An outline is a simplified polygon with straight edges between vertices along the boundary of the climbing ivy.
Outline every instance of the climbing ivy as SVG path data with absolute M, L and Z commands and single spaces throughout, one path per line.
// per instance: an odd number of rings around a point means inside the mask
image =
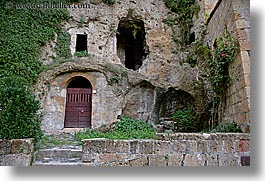
M 227 89 L 229 85 L 230 80 L 229 71 L 229 66 L 231 62 L 235 59 L 236 54 L 239 49 L 239 46 L 237 40 L 231 36 L 229 32 L 226 29 L 216 40 L 213 59 L 208 61 L 208 77 L 213 89 L 214 93 L 212 110 L 211 111 L 212 117 L 212 121 L 217 119 L 218 108 L 223 101 L 225 101 L 226 97 L 225 97 Z
M 7 0 L 1 1 L 0 16 L 1 19 L 0 24 L 0 32 L 2 36 L 0 36 L 0 77 L 13 76 L 17 76 L 25 78 L 31 85 L 37 80 L 39 73 L 43 70 L 43 66 L 39 59 L 40 47 L 46 43 L 54 38 L 55 32 L 59 32 L 59 23 L 64 20 L 68 19 L 67 11 L 64 9 L 17 9 L 14 7 L 6 7 Z M 32 0 L 16 0 L 12 3 L 36 3 L 36 1 Z M 48 2 L 56 2 L 51 0 Z
M 196 1 L 197 0 L 164 0 L 165 4 L 172 12 L 176 13 L 176 15 L 173 19 L 173 17 L 168 18 L 166 21 L 166 22 L 172 24 L 170 25 L 177 24 L 180 29 L 180 42 L 178 42 L 183 44 L 181 45 L 187 45 L 189 42 L 190 35 L 190 31 L 193 25 L 193 20 L 192 20 L 194 16 L 198 16 L 199 10 L 200 12 L 200 7 Z M 178 39 L 175 40 L 178 41 Z M 174 20 L 174 24 L 173 22 Z
M 67 32 L 65 33 L 59 33 L 58 36 L 55 49 L 56 52 L 58 57 L 64 58 L 68 58 L 72 56 L 70 51 L 70 47 L 71 37 L 69 33 Z
M 219 37 L 217 38 L 214 52 L 214 56 L 213 60 L 208 62 L 209 72 L 209 81 L 211 82 L 212 86 L 217 98 L 220 99 L 224 96 L 229 84 L 230 79 L 229 74 L 229 65 L 235 58 L 236 53 L 238 50 L 238 42 L 231 36 L 227 30 L 225 30 L 223 34 Z

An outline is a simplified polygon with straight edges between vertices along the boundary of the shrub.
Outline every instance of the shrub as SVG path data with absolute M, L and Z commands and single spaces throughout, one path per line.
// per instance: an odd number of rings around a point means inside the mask
M 127 116 L 123 117 L 121 117 L 121 121 L 116 123 L 114 128 L 115 129 L 105 133 L 95 130 L 91 130 L 89 129 L 85 132 L 79 132 L 75 134 L 75 139 L 79 141 L 83 139 L 99 138 L 118 139 L 151 139 L 155 137 L 155 129 L 150 125 L 144 122 L 139 120 L 135 120 Z
M 221 132 L 228 132 L 237 133 L 241 133 L 242 131 L 240 127 L 237 123 L 233 122 L 234 123 L 222 122 L 212 130 L 211 131 L 212 133 Z
M 183 110 L 180 109 L 175 112 L 172 117 L 177 124 L 177 131 L 193 131 L 195 126 L 194 123 L 194 112 L 192 108 L 187 108 Z
M 40 107 L 39 102 L 35 100 L 34 96 L 32 95 L 28 86 L 25 79 L 18 77 L 6 77 L 0 79 L 0 139 L 12 139 L 35 138 L 36 141 L 42 136 L 42 132 L 40 127 L 41 123 L 41 115 L 38 111 Z

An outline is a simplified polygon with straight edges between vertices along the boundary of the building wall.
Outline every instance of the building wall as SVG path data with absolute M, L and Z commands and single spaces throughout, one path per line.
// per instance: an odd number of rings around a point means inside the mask
M 29 166 L 32 164 L 34 152 L 34 139 L 30 138 L 31 139 L 20 139 L 4 140 L 0 139 L 0 166 Z
M 117 116 L 121 114 L 121 100 L 114 97 L 116 97 L 111 88 L 108 84 L 106 78 L 102 73 L 98 72 L 71 72 L 61 75 L 57 76 L 54 80 L 52 80 L 49 86 L 50 89 L 43 104 L 45 114 L 42 124 L 42 129 L 48 132 L 53 132 L 64 129 L 65 114 L 66 100 L 67 87 L 70 82 L 72 78 L 79 76 L 83 77 L 87 79 L 91 82 L 93 90 L 92 99 L 92 128 L 96 128 L 104 124 L 108 124 L 114 121 L 117 121 Z M 116 107 L 112 105 L 120 105 Z
M 240 50 L 234 61 L 230 65 L 229 69 L 229 73 L 231 78 L 231 84 L 227 91 L 226 103 L 221 112 L 220 113 L 223 120 L 234 121 L 241 125 L 242 130 L 248 133 L 250 122 L 250 56 L 250 0 L 221 0 L 216 3 L 216 6 L 212 12 L 210 18 L 206 24 L 208 32 L 205 41 L 213 48 L 214 43 L 217 37 L 226 29 L 230 32 L 232 36 L 238 40 Z
M 90 166 L 242 166 L 241 156 L 250 156 L 250 139 L 249 134 L 230 134 L 226 133 L 222 134 L 196 134 L 178 133 L 176 134 L 157 134 L 157 139 L 143 140 L 139 139 L 133 140 L 119 140 L 97 139 L 93 139 L 83 140 L 83 154 L 82 159 L 84 164 Z

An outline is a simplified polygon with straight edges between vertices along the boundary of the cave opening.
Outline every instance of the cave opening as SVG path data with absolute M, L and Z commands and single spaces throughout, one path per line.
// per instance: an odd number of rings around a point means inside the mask
M 136 70 L 140 68 L 142 64 L 144 59 L 148 53 L 147 54 L 148 50 L 145 39 L 145 33 L 144 22 L 141 20 L 127 20 L 128 19 L 124 18 L 122 19 L 121 19 L 118 26 L 118 30 L 116 35 L 117 41 L 117 53 L 123 65 L 124 63 L 125 67 L 129 69 Z

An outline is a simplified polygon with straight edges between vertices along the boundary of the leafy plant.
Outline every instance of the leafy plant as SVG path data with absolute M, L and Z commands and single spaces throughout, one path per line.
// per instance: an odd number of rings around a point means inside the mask
M 219 125 L 218 125 L 212 130 L 210 131 L 214 133 L 219 132 L 228 132 L 237 133 L 241 133 L 242 131 L 240 127 L 237 123 L 233 122 L 234 123 L 223 122 L 219 123 Z
M 58 30 L 58 26 L 61 21 L 68 19 L 68 14 L 66 9 L 27 9 L 5 8 L 5 4 L 10 1 L 4 0 L 1 3 L 0 14 L 1 18 L 0 25 L 0 33 L 5 36 L 0 36 L 0 77 L 13 76 L 19 76 L 25 78 L 30 84 L 34 84 L 38 78 L 39 73 L 45 68 L 39 60 L 40 47 L 46 44 L 45 43 L 53 39 L 55 34 Z M 11 1 L 14 3 L 35 3 L 35 0 L 22 0 L 18 1 Z
M 39 140 L 42 134 L 41 127 L 41 115 L 39 112 L 40 105 L 38 101 L 36 101 L 33 95 L 31 95 L 30 89 L 28 84 L 26 80 L 20 77 L 6 77 L 0 79 L 0 139 L 14 139 L 31 138 L 35 138 L 35 140 Z
M 57 58 L 58 57 L 68 58 L 71 57 L 70 46 L 71 37 L 69 33 L 67 32 L 65 33 L 60 33 L 58 36 L 55 49 L 57 54 Z
M 229 72 L 228 67 L 229 69 L 229 63 L 230 63 L 235 59 L 235 55 L 238 50 L 238 42 L 231 36 L 227 30 L 225 31 L 224 31 L 223 35 L 217 38 L 216 43 L 213 61 L 209 61 L 209 72 L 210 74 L 209 79 L 217 96 L 223 96 L 228 86 L 229 80 Z
M 190 131 L 194 130 L 194 118 L 195 114 L 192 108 L 188 108 L 184 109 L 180 109 L 175 112 L 172 117 L 173 119 L 177 124 L 177 131 Z
M 89 55 L 89 54 L 86 50 L 84 51 L 76 52 L 75 51 L 74 56 L 81 57 L 88 57 Z
M 103 2 L 105 2 L 107 4 L 111 5 L 115 3 L 115 0 L 103 0 Z
M 75 139 L 79 141 L 83 139 L 98 138 L 119 139 L 151 139 L 155 137 L 155 129 L 150 125 L 142 121 L 138 120 L 131 119 L 130 117 L 126 116 L 125 117 L 121 117 L 121 121 L 116 123 L 115 126 L 114 130 L 104 133 L 101 132 L 96 130 L 91 130 L 89 129 L 85 132 L 77 132 L 75 135 Z
M 190 32 L 191 28 L 193 25 L 193 21 L 192 19 L 194 15 L 197 16 L 200 10 L 200 6 L 198 4 L 196 0 L 164 0 L 165 4 L 172 12 L 176 13 L 176 17 L 175 19 L 176 23 L 173 24 L 178 24 L 180 29 L 180 37 L 181 42 L 183 45 L 187 45 L 189 41 L 190 36 Z
M 237 52 L 239 48 L 238 43 L 230 34 L 227 30 L 225 30 L 222 35 L 217 38 L 214 53 L 213 59 L 208 61 L 208 77 L 213 89 L 214 93 L 213 101 L 212 116 L 212 121 L 216 119 L 217 119 L 216 114 L 218 112 L 218 108 L 222 102 L 223 101 L 225 101 L 225 97 L 228 86 L 230 81 L 229 68 L 230 63 L 234 60 Z

